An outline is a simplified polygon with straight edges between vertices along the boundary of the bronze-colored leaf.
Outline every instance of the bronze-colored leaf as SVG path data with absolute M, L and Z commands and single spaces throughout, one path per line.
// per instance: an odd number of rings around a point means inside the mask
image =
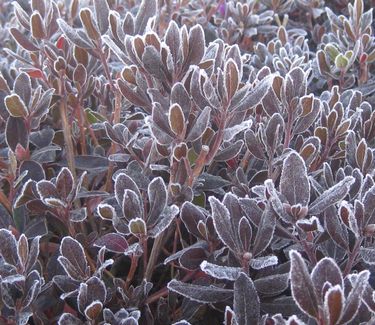
M 326 293 L 325 298 L 325 312 L 329 321 L 328 325 L 333 325 L 337 324 L 341 316 L 342 310 L 343 309 L 344 297 L 343 292 L 340 286 L 336 285 L 328 290 Z
M 82 23 L 89 38 L 94 41 L 98 41 L 99 40 L 101 36 L 92 15 L 91 9 L 85 8 L 80 11 L 80 18 Z
M 32 43 L 26 36 L 17 29 L 15 28 L 11 28 L 10 31 L 11 34 L 18 44 L 25 49 L 29 51 L 35 52 L 39 51 L 39 48 Z
M 226 63 L 224 71 L 224 79 L 228 100 L 229 101 L 233 97 L 238 88 L 240 80 L 239 79 L 239 71 L 237 66 L 235 62 L 231 59 Z
M 181 108 L 178 104 L 174 104 L 170 107 L 168 116 L 169 120 L 169 125 L 171 129 L 176 135 L 180 137 L 183 136 L 184 131 L 185 127 L 185 118 Z
M 17 94 L 13 94 L 5 97 L 5 104 L 8 111 L 11 116 L 16 117 L 25 117 L 28 115 L 28 111 L 25 104 L 21 98 Z
M 43 39 L 46 37 L 46 33 L 44 25 L 44 22 L 42 16 L 38 13 L 40 12 L 35 12 L 31 15 L 30 20 L 30 21 L 32 36 L 37 39 Z

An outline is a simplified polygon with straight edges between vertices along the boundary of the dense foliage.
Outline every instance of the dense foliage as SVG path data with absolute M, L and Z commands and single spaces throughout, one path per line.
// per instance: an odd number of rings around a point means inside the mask
M 375 3 L 369 0 L 174 0 L 25 0 L 0 2 L 0 324 L 106 324 L 123 325 L 152 324 L 299 325 L 375 324 L 375 300 L 373 275 L 375 262 L 375 157 L 375 43 L 372 7 Z

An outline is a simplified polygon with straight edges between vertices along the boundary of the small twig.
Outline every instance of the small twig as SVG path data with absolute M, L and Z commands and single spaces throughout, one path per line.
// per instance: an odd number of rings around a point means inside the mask
M 164 288 L 155 293 L 146 299 L 146 304 L 150 304 L 159 300 L 159 299 L 168 295 L 168 289 L 169 288 L 165 287 Z M 184 282 L 188 281 L 194 277 L 196 275 L 197 271 L 197 270 L 190 272 L 180 281 Z
M 144 277 L 148 282 L 151 278 L 152 273 L 155 265 L 156 265 L 161 249 L 163 245 L 170 237 L 174 232 L 174 228 L 173 227 L 169 227 L 156 238 L 153 244 L 153 246 L 149 257 L 148 262 L 146 269 L 145 275 Z
M 60 104 L 60 115 L 62 123 L 63 128 L 63 132 L 66 149 L 66 151 L 68 166 L 74 178 L 76 179 L 75 162 L 74 157 L 75 157 L 72 137 L 70 123 L 69 125 L 68 118 L 67 99 L 65 87 L 64 71 L 60 71 L 60 97 L 61 95 Z
M 134 275 L 137 269 L 138 263 L 138 256 L 132 255 L 131 260 L 131 264 L 129 272 L 126 279 L 125 285 L 125 289 L 128 289 L 134 277 Z
M 0 192 L 0 202 L 7 210 L 11 215 L 12 212 L 12 208 L 11 204 L 9 200 L 6 196 L 2 190 Z
M 345 267 L 343 274 L 344 277 L 348 275 L 350 272 L 355 263 L 355 259 L 357 258 L 362 240 L 362 238 L 360 238 L 356 240 L 356 241 L 352 251 L 348 253 L 349 257 L 349 258 Z

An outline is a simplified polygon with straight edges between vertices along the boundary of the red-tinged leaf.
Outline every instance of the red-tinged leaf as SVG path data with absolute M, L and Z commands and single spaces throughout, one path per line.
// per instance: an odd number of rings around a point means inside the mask
M 124 253 L 125 251 L 128 247 L 129 246 L 127 240 L 121 235 L 117 233 L 108 233 L 99 238 L 94 242 L 94 246 L 101 247 L 105 246 L 107 250 L 117 253 Z
M 239 242 L 241 243 L 242 249 L 245 252 L 250 252 L 251 250 L 251 242 L 253 234 L 252 228 L 250 224 L 250 222 L 247 217 L 243 216 L 239 221 L 237 230 L 238 232 Z M 234 222 L 233 218 L 232 219 Z
M 56 47 L 59 49 L 63 49 L 64 43 L 65 45 L 65 38 L 63 35 L 59 37 L 56 43 Z
M 31 15 L 30 20 L 31 30 L 32 36 L 36 39 L 42 39 L 46 38 L 45 22 L 44 22 L 42 17 L 38 11 L 36 11 Z
M 227 94 L 227 96 L 228 102 L 233 97 L 237 90 L 239 85 L 240 80 L 239 79 L 239 70 L 236 63 L 231 59 L 230 59 L 226 62 L 224 70 L 224 81 Z
M 98 301 L 104 303 L 107 295 L 107 291 L 104 282 L 96 276 L 89 278 L 85 283 L 81 283 L 79 288 L 78 297 L 77 295 L 78 308 L 81 313 L 84 314 L 85 309 L 95 301 Z
M 174 63 L 176 64 L 178 60 L 178 53 L 180 46 L 180 32 L 177 23 L 173 20 L 171 20 L 168 26 L 165 36 L 165 41 L 169 48 L 171 52 Z M 171 102 L 175 103 L 177 102 L 173 101 Z
M 316 295 L 315 289 L 311 279 L 306 265 L 301 255 L 297 251 L 291 250 L 289 254 L 291 261 L 291 266 L 290 275 L 292 295 L 298 306 L 302 311 L 313 318 L 317 319 L 319 313 L 318 308 L 318 299 Z
M 233 310 L 228 306 L 226 306 L 224 318 L 224 325 L 237 325 L 237 323 L 235 319 L 235 315 Z
M 37 69 L 32 69 L 28 70 L 24 70 L 31 78 L 42 79 L 43 79 L 43 72 L 41 70 Z
M 30 77 L 24 72 L 21 72 L 17 77 L 15 80 L 13 87 L 13 92 L 20 97 L 21 100 L 27 108 L 29 106 L 32 93 L 32 89 Z
M 15 152 L 14 152 L 17 159 L 17 160 L 22 161 L 28 160 L 30 156 L 29 150 L 22 147 L 22 145 L 18 143 L 16 147 Z
M 26 236 L 23 234 L 22 233 L 19 239 L 18 238 L 17 249 L 17 253 L 20 260 L 22 266 L 24 267 L 26 264 L 27 259 L 29 250 L 28 242 Z

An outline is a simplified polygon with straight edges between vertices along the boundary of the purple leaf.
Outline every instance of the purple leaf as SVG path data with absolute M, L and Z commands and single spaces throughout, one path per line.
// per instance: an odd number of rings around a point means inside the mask
M 85 308 L 95 301 L 99 301 L 103 303 L 106 301 L 107 293 L 106 287 L 103 281 L 95 276 L 88 279 L 86 283 L 81 283 L 80 286 L 77 298 L 78 306 L 81 313 L 84 314 Z
M 173 280 L 169 282 L 167 286 L 169 290 L 177 293 L 185 297 L 197 302 L 206 303 L 213 303 L 227 300 L 233 296 L 233 290 L 220 288 L 212 285 L 208 286 L 203 286 L 194 284 L 186 283 L 179 281 L 173 279 Z
M 67 313 L 63 313 L 59 319 L 58 324 L 59 325 L 83 325 L 84 323 L 78 318 L 71 314 Z
M 211 110 L 211 108 L 207 106 L 201 111 L 199 115 L 196 119 L 193 126 L 189 132 L 186 138 L 186 141 L 190 141 L 192 142 L 200 138 L 205 131 L 207 129 L 210 118 Z
M 310 205 L 309 210 L 309 214 L 316 215 L 322 212 L 327 208 L 332 205 L 340 201 L 345 198 L 349 191 L 351 186 L 355 180 L 352 176 L 348 176 L 334 186 L 324 192 Z
M 268 246 L 271 243 L 275 229 L 276 225 L 276 216 L 273 210 L 268 206 L 267 206 L 264 211 L 261 219 L 255 239 L 253 248 L 252 253 L 256 256 L 263 252 Z
M 291 264 L 290 277 L 292 294 L 299 308 L 305 313 L 313 318 L 317 319 L 319 313 L 318 308 L 318 299 L 315 290 L 314 286 L 311 279 L 306 265 L 301 255 L 297 251 L 291 250 L 289 254 L 291 260 Z
M 333 286 L 338 285 L 342 288 L 344 287 L 344 283 L 340 268 L 337 265 L 333 259 L 329 258 L 324 258 L 317 263 L 317 264 L 313 269 L 311 273 L 311 277 L 313 284 L 315 288 L 315 291 L 319 299 L 322 300 L 324 295 L 323 288 L 326 282 L 330 283 Z
M 241 273 L 234 285 L 234 297 L 233 306 L 237 322 L 242 325 L 250 325 L 259 323 L 260 315 L 260 303 L 258 295 L 253 282 L 245 273 Z
M 135 33 L 138 34 L 143 34 L 147 25 L 149 19 L 153 17 L 156 13 L 157 6 L 155 0 L 142 0 L 142 1 L 137 14 L 135 18 L 135 24 L 134 22 L 135 29 Z
M 278 261 L 278 259 L 276 256 L 272 255 L 271 255 L 269 256 L 268 256 L 253 258 L 250 263 L 250 266 L 254 269 L 258 270 L 271 266 L 277 265 Z
M 361 298 L 363 293 L 367 286 L 370 273 L 367 269 L 357 274 L 350 274 L 349 278 L 352 285 L 352 289 L 346 299 L 344 309 L 341 316 L 340 321 L 341 324 L 348 323 L 357 315 L 361 302 Z
M 240 275 L 242 269 L 239 267 L 222 266 L 205 261 L 203 261 L 200 265 L 201 270 L 212 277 L 216 278 L 217 279 L 221 279 L 233 281 L 237 280 Z
M 0 229 L 0 254 L 3 258 L 5 262 L 15 266 L 17 266 L 19 262 L 19 259 L 17 251 L 17 243 L 14 235 L 8 230 L 4 229 Z
M 289 285 L 289 275 L 290 274 L 287 273 L 283 274 L 279 274 L 261 277 L 261 278 L 254 280 L 254 284 L 257 291 L 259 293 L 263 295 L 272 296 L 278 295 L 288 289 Z
M 41 180 L 43 181 L 39 181 L 36 185 L 36 188 L 41 199 L 43 200 L 47 198 L 60 198 L 59 194 L 55 185 L 51 182 L 46 180 Z
M 201 25 L 199 24 L 196 25 L 190 29 L 189 34 L 189 51 L 187 59 L 186 57 L 186 62 L 190 65 L 198 65 L 201 61 L 204 55 L 205 51 L 205 42 L 204 31 Z
M 125 190 L 130 190 L 134 191 L 137 195 L 139 197 L 141 197 L 141 195 L 138 187 L 134 181 L 129 176 L 124 173 L 120 173 L 116 176 L 115 180 L 114 189 L 116 199 L 119 205 L 123 205 L 123 201 Z
M 130 190 L 125 190 L 125 193 L 124 193 L 122 205 L 124 217 L 129 221 L 132 219 L 137 218 L 142 218 L 143 216 L 143 208 L 140 201 L 139 196 L 134 191 Z
M 360 250 L 360 255 L 363 260 L 366 264 L 373 265 L 375 265 L 375 249 L 373 248 L 369 248 L 361 247 Z
M 178 213 L 180 209 L 175 205 L 173 205 L 169 207 L 166 207 L 159 217 L 156 224 L 152 226 L 152 228 L 148 230 L 148 235 L 153 238 L 155 238 L 159 236 L 165 229 L 167 229 L 174 219 Z
M 236 236 L 232 228 L 231 218 L 228 209 L 219 200 L 212 196 L 208 199 L 211 206 L 213 220 L 215 229 L 221 241 L 230 249 L 236 254 L 241 253 L 238 249 Z
M 36 263 L 39 255 L 39 242 L 41 237 L 40 236 L 36 236 L 32 241 L 29 249 L 28 256 L 25 268 L 28 272 L 30 272 Z
M 69 211 L 69 218 L 71 222 L 83 222 L 87 217 L 87 208 L 85 207 L 83 207 L 78 209 L 72 210 Z
M 270 76 L 263 79 L 259 82 L 250 90 L 247 93 L 243 98 L 244 98 L 239 104 L 234 106 L 235 107 L 230 107 L 230 110 L 236 110 L 237 112 L 244 111 L 245 111 L 259 104 L 265 96 L 272 85 L 273 80 L 274 76 Z
M 62 198 L 67 199 L 71 193 L 73 189 L 74 180 L 71 172 L 68 168 L 64 167 L 63 167 L 57 176 L 56 181 L 56 188 L 58 192 Z
M 69 236 L 63 238 L 60 247 L 60 252 L 61 256 L 59 256 L 58 260 L 65 270 L 68 275 L 77 280 L 85 280 L 88 276 L 89 272 L 89 268 L 87 262 L 85 253 L 83 248 L 81 244 L 76 240 Z
M 206 216 L 203 211 L 205 211 L 201 208 L 200 208 L 192 203 L 187 201 L 182 206 L 181 210 L 180 217 L 188 231 L 196 237 L 202 239 L 204 239 L 198 230 L 198 225 L 199 221 L 204 222 L 206 221 Z
M 284 162 L 280 182 L 280 192 L 285 196 L 291 206 L 292 205 L 300 204 L 304 207 L 308 205 L 310 198 L 310 185 L 307 174 L 305 163 L 301 156 L 295 152 L 291 152 L 287 157 Z
M 129 246 L 127 240 L 121 235 L 117 233 L 109 233 L 104 235 L 98 239 L 94 242 L 94 246 L 101 247 L 105 246 L 107 250 L 117 253 L 124 253 L 124 252 L 128 247 Z
M 148 227 L 151 227 L 157 222 L 160 215 L 166 207 L 167 201 L 167 190 L 164 182 L 161 177 L 157 177 L 151 181 L 148 187 L 148 197 L 150 206 L 149 210 L 149 214 L 147 220 Z

